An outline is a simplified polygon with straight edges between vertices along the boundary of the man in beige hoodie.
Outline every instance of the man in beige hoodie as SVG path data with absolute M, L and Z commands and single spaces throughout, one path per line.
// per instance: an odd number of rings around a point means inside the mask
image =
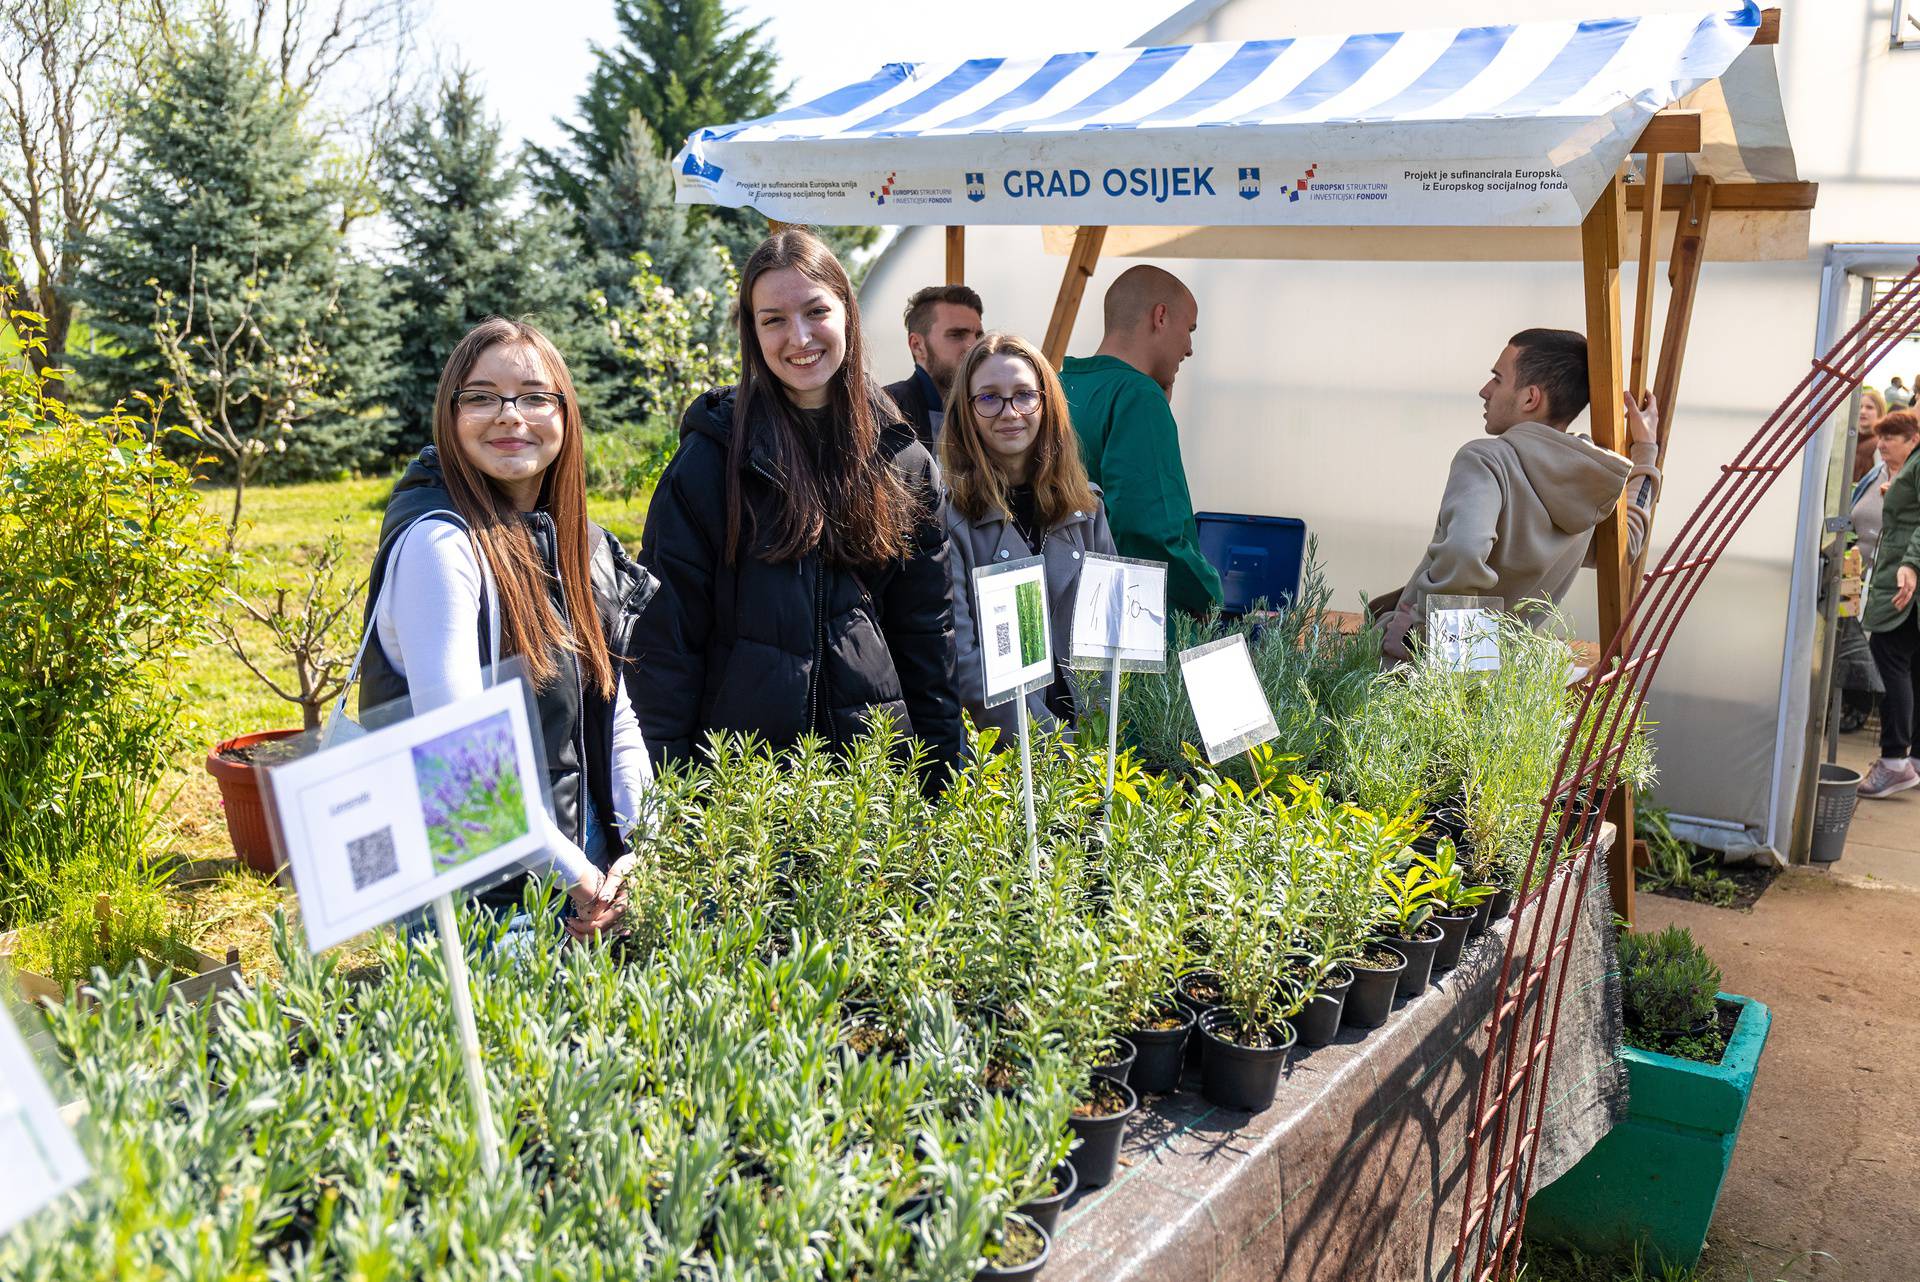
M 1408 638 L 1424 636 L 1427 598 L 1436 595 L 1496 596 L 1510 612 L 1537 598 L 1560 602 L 1583 566 L 1592 563 L 1592 533 L 1628 489 L 1628 557 L 1638 557 L 1659 485 L 1656 407 L 1650 394 L 1640 406 L 1625 396 L 1631 461 L 1566 430 L 1588 403 L 1587 353 L 1583 335 L 1564 330 L 1528 329 L 1509 340 L 1481 391 L 1487 437 L 1465 443 L 1453 458 L 1431 545 L 1386 619 L 1383 655 L 1400 662 L 1409 658 Z

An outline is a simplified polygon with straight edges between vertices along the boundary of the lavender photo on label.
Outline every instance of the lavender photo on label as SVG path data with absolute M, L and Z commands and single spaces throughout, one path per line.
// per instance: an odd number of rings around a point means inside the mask
M 519 772 L 510 717 L 504 712 L 412 748 L 412 754 L 430 848 L 437 868 L 445 871 L 527 835 L 524 786 Z

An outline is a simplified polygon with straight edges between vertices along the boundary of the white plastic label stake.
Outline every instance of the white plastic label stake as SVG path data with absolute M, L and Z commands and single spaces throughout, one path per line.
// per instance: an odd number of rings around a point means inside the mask
M 1084 558 L 1075 600 L 1070 646 L 1070 660 L 1076 667 L 1105 668 L 1117 659 L 1123 669 L 1161 671 L 1165 669 L 1167 621 L 1165 564 L 1089 553 Z
M 1209 762 L 1216 764 L 1237 753 L 1273 738 L 1279 733 L 1269 704 L 1254 669 L 1244 634 L 1235 634 L 1179 653 L 1183 679 Z
M 983 675 L 982 705 L 990 707 L 1050 686 L 1055 674 L 1046 597 L 1044 560 L 1037 556 L 974 569 L 973 574 L 973 597 Z
M 1497 614 L 1503 604 L 1502 599 L 1444 595 L 1433 595 L 1427 601 L 1427 646 L 1442 667 L 1461 672 L 1494 671 L 1500 668 Z
M 7 1156 L 0 1164 L 0 1235 L 89 1177 L 91 1168 L 61 1116 L 30 1052 L 8 1012 L 0 1006 L 0 1152 Z
M 476 1139 L 483 1170 L 489 1176 L 497 1175 L 499 1167 L 499 1139 L 485 1080 L 472 1002 L 470 979 L 451 895 L 439 895 L 431 902 L 447 975 L 456 1028 L 476 1122 Z
M 473 696 L 265 771 L 270 816 L 280 854 L 293 873 L 310 948 L 320 951 L 535 855 L 546 847 L 542 790 L 545 778 L 537 766 L 523 682 L 509 679 Z

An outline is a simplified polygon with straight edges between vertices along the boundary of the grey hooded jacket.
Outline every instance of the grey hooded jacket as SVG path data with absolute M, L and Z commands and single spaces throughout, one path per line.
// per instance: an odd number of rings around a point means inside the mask
M 951 582 L 957 657 L 955 684 L 963 705 L 979 728 L 999 727 L 1002 747 L 1014 743 L 1018 712 L 1011 700 L 990 709 L 984 706 L 983 674 L 971 577 L 975 567 L 1005 563 L 1034 555 L 1013 522 L 1003 513 L 993 513 L 973 521 L 946 500 L 940 510 L 950 547 L 947 563 Z M 1091 511 L 1077 511 L 1048 531 L 1042 542 L 1053 652 L 1057 665 L 1065 662 L 1071 638 L 1067 635 L 1084 558 L 1088 551 L 1115 556 L 1115 547 L 1098 487 L 1093 487 L 1096 501 Z M 1056 723 L 1043 691 L 1027 695 L 1029 718 L 1036 727 L 1050 730 Z

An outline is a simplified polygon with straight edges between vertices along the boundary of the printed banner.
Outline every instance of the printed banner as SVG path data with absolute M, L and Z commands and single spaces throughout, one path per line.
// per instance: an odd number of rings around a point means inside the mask
M 310 947 L 322 950 L 535 855 L 546 848 L 543 802 L 544 781 L 532 741 L 526 684 L 513 678 L 475 695 L 265 772 L 265 787 L 278 853 L 294 877 Z

